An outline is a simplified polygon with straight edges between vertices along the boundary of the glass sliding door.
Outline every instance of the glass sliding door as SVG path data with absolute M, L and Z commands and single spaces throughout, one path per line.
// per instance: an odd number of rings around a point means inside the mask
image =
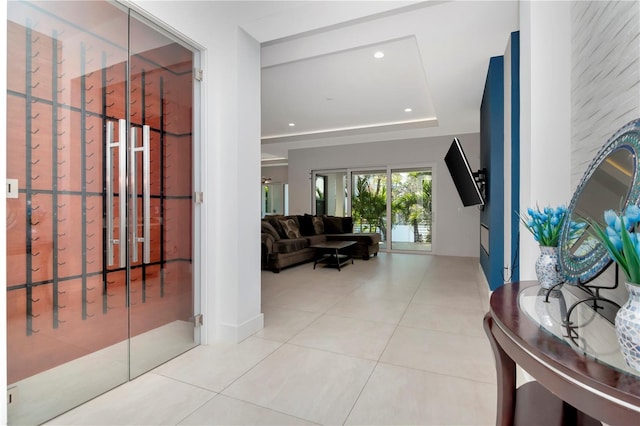
M 122 383 L 194 346 L 193 213 L 193 76 L 193 53 L 115 3 L 92 1 L 71 2 L 8 2 L 7 178 L 19 189 L 7 201 L 7 372 L 11 402 L 7 409 L 10 423 L 39 424 Z
M 432 174 L 430 169 L 391 170 L 391 250 L 431 251 L 432 233 Z
M 354 225 L 353 232 L 380 232 L 382 240 L 380 244 L 381 249 L 386 248 L 387 218 L 387 170 L 373 170 L 362 172 L 352 172 L 351 209 Z

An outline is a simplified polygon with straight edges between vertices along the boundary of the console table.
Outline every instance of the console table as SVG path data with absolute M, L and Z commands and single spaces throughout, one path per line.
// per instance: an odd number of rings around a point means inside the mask
M 636 372 L 620 362 L 619 349 L 611 344 L 613 326 L 596 313 L 583 321 L 584 326 L 577 331 L 585 336 L 563 336 L 561 313 L 554 314 L 553 309 L 562 310 L 565 296 L 570 297 L 565 290 L 558 292 L 556 299 L 551 298 L 552 305 L 540 305 L 545 297 L 537 294 L 540 286 L 534 281 L 506 284 L 494 291 L 490 300 L 490 310 L 484 317 L 484 328 L 491 344 L 496 362 L 498 392 L 497 425 L 528 424 L 599 424 L 595 419 L 610 425 L 640 425 L 640 372 Z M 516 389 L 516 363 L 537 380 Z

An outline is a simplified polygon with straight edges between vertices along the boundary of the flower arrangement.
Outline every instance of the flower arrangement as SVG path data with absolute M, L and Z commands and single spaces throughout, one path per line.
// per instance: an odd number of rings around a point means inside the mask
M 603 230 L 598 223 L 590 221 L 590 224 L 596 237 L 602 242 L 612 259 L 618 264 L 625 274 L 628 283 L 640 286 L 640 234 L 637 230 L 640 223 L 640 208 L 635 205 L 629 205 L 626 209 L 623 215 L 616 214 L 613 210 L 608 210 L 604 212 L 604 218 L 607 228 Z
M 560 206 L 555 209 L 551 207 L 545 207 L 541 211 L 537 206 L 535 210 L 531 207 L 527 209 L 528 216 L 519 215 L 524 226 L 533 234 L 535 240 L 542 246 L 555 247 L 558 245 L 560 233 L 563 225 L 567 210 L 565 206 Z

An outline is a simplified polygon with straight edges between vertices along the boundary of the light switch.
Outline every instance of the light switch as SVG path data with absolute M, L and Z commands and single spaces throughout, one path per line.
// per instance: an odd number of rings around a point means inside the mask
M 7 189 L 7 193 L 6 198 L 19 198 L 19 188 L 18 179 L 6 179 Z

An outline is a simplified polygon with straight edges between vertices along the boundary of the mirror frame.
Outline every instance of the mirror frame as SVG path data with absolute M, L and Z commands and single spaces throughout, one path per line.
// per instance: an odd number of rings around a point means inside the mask
M 624 210 L 630 204 L 638 204 L 640 200 L 640 174 L 639 170 L 640 146 L 640 118 L 627 124 L 619 130 L 605 143 L 587 169 L 575 191 L 565 217 L 569 219 L 564 221 L 558 247 L 558 256 L 561 273 L 568 284 L 584 284 L 594 279 L 608 267 L 612 261 L 606 249 L 601 242 L 597 242 L 591 251 L 581 256 L 575 256 L 570 253 L 569 241 L 571 220 L 574 211 L 584 189 L 595 172 L 605 159 L 613 152 L 620 149 L 628 149 L 635 158 L 634 176 L 623 206 L 619 206 Z M 603 208 L 603 214 L 607 208 Z

